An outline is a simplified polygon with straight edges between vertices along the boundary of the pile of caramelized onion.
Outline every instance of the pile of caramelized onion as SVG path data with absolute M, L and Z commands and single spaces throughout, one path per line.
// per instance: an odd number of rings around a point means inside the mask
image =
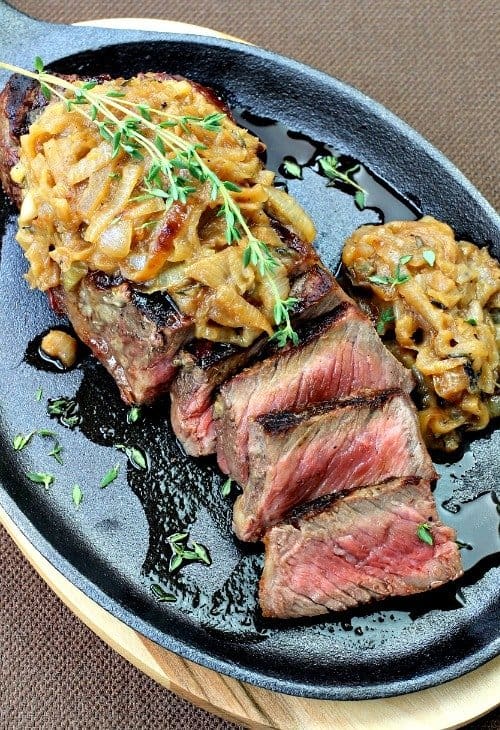
M 275 299 L 257 268 L 243 265 L 246 236 L 228 246 L 225 220 L 221 212 L 222 199 L 215 197 L 210 182 L 196 182 L 186 200 L 167 203 L 161 196 L 149 195 L 145 183 L 153 161 L 146 154 L 140 159 L 114 148 L 111 140 L 103 138 L 95 121 L 61 100 L 52 99 L 21 140 L 20 162 L 12 171 L 13 179 L 24 187 L 17 238 L 31 266 L 27 278 L 31 286 L 44 290 L 61 285 L 71 291 L 90 270 L 123 277 L 147 292 L 166 290 L 182 311 L 195 319 L 196 336 L 246 346 L 263 332 L 272 333 L 274 324 L 273 309 Z M 219 102 L 200 87 L 186 80 L 146 74 L 128 80 L 120 79 L 102 82 L 91 91 L 104 99 L 112 94 L 127 109 L 150 108 L 149 116 L 159 124 L 168 120 L 169 128 L 182 139 L 195 145 L 201 158 L 220 180 L 234 184 L 231 193 L 253 235 L 269 247 L 277 264 L 272 274 L 281 298 L 286 300 L 290 287 L 288 274 L 294 262 L 277 231 L 276 220 L 299 237 L 309 247 L 316 235 L 310 218 L 286 193 L 273 187 L 273 173 L 264 169 L 259 155 L 264 148 L 259 140 L 225 115 L 216 131 L 195 124 L 173 123 L 180 118 L 204 118 L 222 111 Z M 143 134 L 152 144 L 155 132 L 144 128 Z M 174 156 L 175 152 L 167 150 L 164 154 Z
M 417 379 L 422 406 L 419 413 L 422 432 L 429 446 L 451 451 L 459 447 L 461 429 L 478 430 L 486 427 L 491 417 L 500 415 L 499 353 L 500 343 L 500 266 L 485 249 L 464 241 L 456 241 L 450 226 L 429 217 L 416 221 L 391 222 L 381 226 L 362 226 L 346 242 L 343 253 L 343 260 L 353 284 L 369 288 L 371 296 L 360 301 L 368 306 L 378 322 L 378 331 L 385 336 L 387 345 L 404 364 L 413 369 Z

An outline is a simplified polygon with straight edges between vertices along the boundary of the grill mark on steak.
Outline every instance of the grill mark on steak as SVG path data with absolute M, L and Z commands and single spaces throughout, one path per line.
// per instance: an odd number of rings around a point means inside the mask
M 188 343 L 176 359 L 180 369 L 171 387 L 171 422 L 175 433 L 187 453 L 194 456 L 207 455 L 216 451 L 216 434 L 213 412 L 213 397 L 218 386 L 259 355 L 277 353 L 279 349 L 264 336 L 245 349 L 232 345 L 211 342 L 207 340 L 194 340 Z M 294 323 L 317 316 L 341 303 L 351 302 L 330 273 L 316 263 L 306 273 L 298 276 L 292 283 L 290 295 L 298 300 L 292 316 Z M 303 342 L 314 332 L 317 336 L 322 325 L 319 320 L 301 329 Z
M 390 596 L 405 596 L 432 589 L 459 577 L 463 572 L 453 530 L 441 523 L 437 515 L 428 481 L 411 477 L 391 480 L 379 485 L 362 488 L 342 499 L 336 500 L 321 511 L 312 511 L 292 522 L 271 528 L 264 539 L 266 551 L 264 569 L 258 590 L 263 615 L 267 617 L 288 618 L 319 615 L 331 611 L 342 611 L 360 604 Z M 434 545 L 423 543 L 417 536 L 418 526 L 423 523 L 430 523 Z
M 256 417 L 255 421 L 261 425 L 267 434 L 284 432 L 295 427 L 306 418 L 322 414 L 335 409 L 351 407 L 358 408 L 365 407 L 372 413 L 383 407 L 385 403 L 395 395 L 399 395 L 401 391 L 397 388 L 393 388 L 382 391 L 367 391 L 348 398 L 335 399 L 311 405 L 306 410 L 299 413 L 291 411 L 275 411 Z
M 392 355 L 384 346 L 369 321 L 358 308 L 344 301 L 327 315 L 305 323 L 299 332 L 303 339 L 298 346 L 289 346 L 241 372 L 222 386 L 215 407 L 217 435 L 217 457 L 220 468 L 243 486 L 248 481 L 248 435 L 249 421 L 263 414 L 278 410 L 301 410 L 313 404 L 339 397 L 345 397 L 362 389 L 396 387 L 410 392 L 413 386 L 413 376 Z
M 293 423 L 287 422 L 287 429 L 267 428 L 266 417 L 251 419 L 248 425 L 248 479 L 243 485 L 243 493 L 234 503 L 233 526 L 238 538 L 247 541 L 258 540 L 266 529 L 284 519 L 296 505 L 327 495 L 352 490 L 360 486 L 377 483 L 392 477 L 416 476 L 428 479 L 436 479 L 436 473 L 420 434 L 416 411 L 409 397 L 401 391 L 391 389 L 382 394 L 366 392 L 365 397 L 337 400 L 294 414 Z

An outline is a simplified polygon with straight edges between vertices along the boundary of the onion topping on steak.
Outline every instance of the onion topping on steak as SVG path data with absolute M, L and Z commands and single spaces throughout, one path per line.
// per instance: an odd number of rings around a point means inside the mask
M 266 551 L 264 569 L 260 583 L 260 602 L 264 617 L 289 618 L 320 615 L 330 611 L 341 611 L 390 596 L 405 596 L 433 589 L 459 577 L 463 573 L 454 531 L 439 521 L 427 479 L 410 477 L 364 488 L 333 502 L 320 512 L 312 510 L 296 520 L 272 528 L 264 539 Z M 425 542 L 418 535 L 423 525 L 428 531 L 429 541 Z
M 233 528 L 240 539 L 250 541 L 259 539 L 266 529 L 284 519 L 294 507 L 324 495 L 352 490 L 360 486 L 375 484 L 392 477 L 417 476 L 431 480 L 436 478 L 434 467 L 422 441 L 415 408 L 407 395 L 398 389 L 390 389 L 385 391 L 364 393 L 347 398 L 310 406 L 304 411 L 275 411 L 251 420 L 248 424 L 248 479 L 243 485 L 243 493 L 235 502 Z

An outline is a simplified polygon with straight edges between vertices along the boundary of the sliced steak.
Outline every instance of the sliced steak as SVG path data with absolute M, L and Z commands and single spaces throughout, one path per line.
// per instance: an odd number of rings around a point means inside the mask
M 459 577 L 463 571 L 454 531 L 439 521 L 428 481 L 410 477 L 360 489 L 344 498 L 337 499 L 320 512 L 314 511 L 288 523 L 273 527 L 265 537 L 265 563 L 260 585 L 260 603 L 264 617 L 291 618 L 317 615 L 332 611 L 341 611 L 390 596 L 405 596 L 433 589 Z M 419 525 L 428 525 L 433 545 L 418 538 Z
M 88 276 L 70 293 L 60 288 L 53 292 L 51 299 L 57 309 L 66 313 L 80 339 L 87 345 L 115 379 L 124 402 L 139 404 L 149 402 L 168 390 L 176 370 L 173 361 L 180 347 L 193 336 L 194 326 L 191 320 L 180 313 L 167 295 L 162 293 L 149 295 L 143 294 L 126 282 L 114 283 L 104 275 L 93 274 Z
M 230 344 L 216 343 L 206 340 L 194 340 L 187 345 L 175 360 L 180 367 L 171 387 L 171 420 L 174 431 L 188 453 L 194 456 L 207 455 L 216 451 L 216 434 L 213 413 L 213 396 L 217 387 L 247 364 L 267 346 L 267 337 L 262 337 L 247 348 L 241 348 Z M 315 317 L 329 311 L 343 301 L 347 302 L 351 301 L 328 271 L 319 265 L 315 265 L 304 274 L 298 277 L 292 284 L 290 295 L 298 300 L 293 315 L 295 321 Z
M 397 386 L 409 393 L 413 387 L 413 376 L 386 349 L 369 321 L 358 308 L 344 301 L 329 314 L 305 324 L 300 332 L 301 340 L 297 347 L 290 346 L 245 370 L 223 385 L 215 408 L 217 435 L 217 457 L 220 468 L 243 486 L 248 478 L 248 423 L 257 416 L 270 411 L 301 409 L 318 402 L 348 395 L 363 389 L 380 389 Z
M 234 529 L 240 540 L 251 541 L 259 539 L 267 528 L 281 521 L 296 506 L 323 496 L 381 482 L 392 477 L 416 476 L 427 479 L 435 479 L 436 475 L 432 462 L 421 438 L 416 411 L 409 397 L 397 388 L 378 392 L 370 391 L 353 397 L 318 404 L 303 411 L 276 411 L 250 420 L 248 426 L 248 479 L 243 485 L 243 493 L 236 501 L 234 509 Z

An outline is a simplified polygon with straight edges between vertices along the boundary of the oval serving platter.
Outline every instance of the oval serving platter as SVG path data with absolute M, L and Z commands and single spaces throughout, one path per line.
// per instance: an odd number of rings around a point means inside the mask
M 29 290 L 22 277 L 27 267 L 15 239 L 16 213 L 0 192 L 0 231 L 2 238 L 0 269 L 0 435 L 2 446 L 0 503 L 32 543 L 60 572 L 112 614 L 162 646 L 200 664 L 245 681 L 290 694 L 328 699 L 364 699 L 403 694 L 451 680 L 489 660 L 498 652 L 498 504 L 492 490 L 500 462 L 500 435 L 493 429 L 469 441 L 456 463 L 436 465 L 442 475 L 435 493 L 443 520 L 455 527 L 462 542 L 465 576 L 456 584 L 410 599 L 393 600 L 323 620 L 282 623 L 262 620 L 255 601 L 262 556 L 259 548 L 237 544 L 230 530 L 232 496 L 221 495 L 223 480 L 212 459 L 196 460 L 185 457 L 168 428 L 168 401 L 159 402 L 130 424 L 113 382 L 86 352 L 77 368 L 67 373 L 55 372 L 36 355 L 40 335 L 58 321 L 41 293 Z M 214 38 L 173 35 L 166 40 L 153 33 L 55 26 L 36 22 L 0 4 L 0 27 L 10 31 L 2 41 L 2 59 L 30 68 L 37 53 L 54 71 L 87 74 L 131 75 L 146 70 L 175 72 L 214 88 L 228 102 L 238 119 L 268 143 L 267 163 L 313 216 L 318 230 L 317 245 L 324 262 L 336 271 L 344 238 L 360 224 L 428 213 L 448 222 L 460 236 L 488 246 L 500 257 L 500 223 L 488 203 L 445 158 L 392 114 L 346 85 L 303 65 L 250 46 Z M 347 190 L 329 187 L 317 172 L 316 157 L 326 151 L 362 163 L 356 178 L 368 191 L 367 208 L 360 210 Z M 167 535 L 184 530 L 209 550 L 213 565 L 192 564 L 171 576 Z M 62 445 L 63 466 L 48 455 L 51 444 L 36 436 L 21 452 L 12 448 L 14 436 L 38 428 L 52 428 Z M 48 399 L 69 398 L 78 419 L 51 418 L 47 412 Z M 115 445 L 138 447 L 147 454 L 149 471 L 137 469 Z M 303 180 L 286 179 L 281 165 L 285 157 L 294 157 L 303 167 Z M 56 479 L 48 490 L 26 479 L 28 470 L 52 472 Z M 103 490 L 99 484 L 106 471 L 119 464 L 119 476 Z M 72 487 L 78 483 L 84 499 L 78 508 L 72 501 Z M 158 602 L 161 591 L 176 596 L 175 602 Z M 19 47 L 14 38 L 30 40 Z

